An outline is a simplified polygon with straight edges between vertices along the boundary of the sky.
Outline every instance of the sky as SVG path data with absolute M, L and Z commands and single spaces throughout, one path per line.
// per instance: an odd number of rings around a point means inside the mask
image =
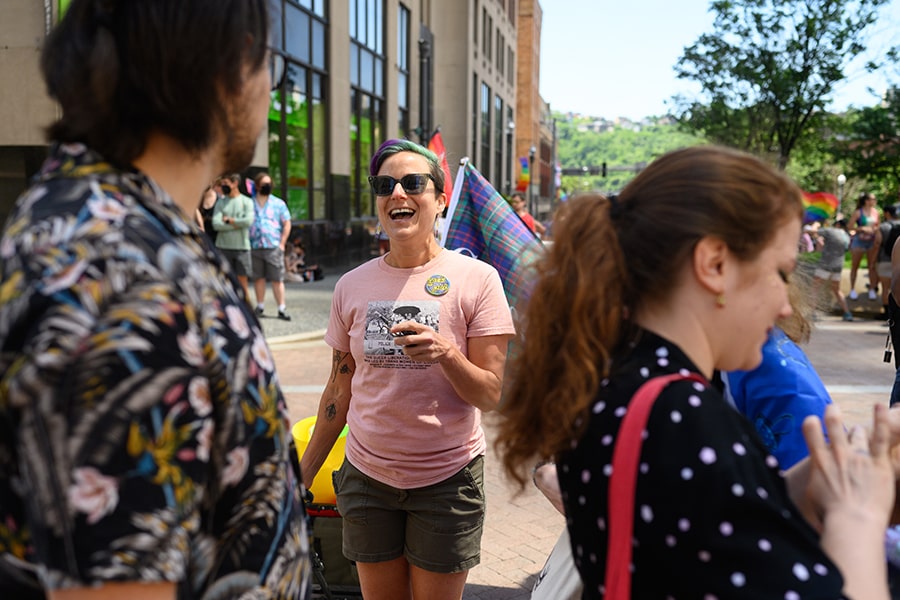
M 691 82 L 677 79 L 673 68 L 686 47 L 692 44 L 703 33 L 712 31 L 713 15 L 708 12 L 709 0 L 541 0 L 543 15 L 541 38 L 540 92 L 553 111 L 574 112 L 605 118 L 627 117 L 633 120 L 665 114 L 672 110 L 671 97 L 677 94 L 694 95 L 699 88 Z M 874 75 L 866 73 L 862 66 L 865 61 L 857 60 L 844 70 L 849 78 L 837 86 L 829 109 L 840 111 L 852 106 L 861 107 L 875 105 L 890 81 L 900 82 L 900 67 L 889 67 Z M 900 43 L 900 0 L 892 0 L 881 11 L 879 21 L 870 28 L 869 52 L 877 52 Z

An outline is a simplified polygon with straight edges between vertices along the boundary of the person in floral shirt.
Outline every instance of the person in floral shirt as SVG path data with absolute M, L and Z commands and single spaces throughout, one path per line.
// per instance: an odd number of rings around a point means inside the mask
M 271 355 L 256 318 L 238 291 L 232 269 L 191 218 L 203 191 L 219 174 L 245 168 L 265 121 L 272 77 L 267 67 L 268 7 L 266 0 L 210 0 L 104 3 L 75 0 L 45 45 L 41 66 L 51 95 L 61 103 L 62 116 L 50 129 L 50 155 L 11 213 L 0 239 L 0 583 L 4 598 L 40 598 L 47 592 L 80 598 L 306 598 L 311 571 L 307 533 L 286 408 Z
M 254 219 L 249 231 L 256 304 L 255 312 L 259 316 L 263 316 L 266 281 L 270 281 L 278 311 L 278 317 L 284 321 L 292 318 L 286 313 L 285 294 L 285 248 L 291 232 L 291 216 L 285 201 L 272 194 L 273 185 L 271 177 L 265 172 L 261 172 L 253 179 L 257 190 L 254 204 Z

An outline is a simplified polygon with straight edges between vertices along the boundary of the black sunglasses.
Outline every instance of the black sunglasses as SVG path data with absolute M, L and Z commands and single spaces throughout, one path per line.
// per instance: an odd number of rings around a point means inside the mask
M 400 183 L 404 191 L 408 194 L 417 195 L 423 193 L 426 189 L 428 180 L 434 180 L 430 174 L 409 174 L 402 177 L 398 180 L 388 176 L 369 176 L 368 179 L 374 193 L 378 196 L 387 196 L 392 194 L 397 184 Z

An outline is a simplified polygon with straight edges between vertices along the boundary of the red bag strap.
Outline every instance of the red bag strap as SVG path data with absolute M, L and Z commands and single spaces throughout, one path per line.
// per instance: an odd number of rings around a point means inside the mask
M 697 374 L 676 373 L 653 378 L 644 383 L 632 397 L 618 434 L 614 448 L 608 496 L 609 500 L 608 544 L 606 565 L 605 600 L 630 600 L 632 544 L 636 482 L 643 433 L 652 407 L 663 388 L 673 381 L 691 380 L 706 384 L 706 380 Z

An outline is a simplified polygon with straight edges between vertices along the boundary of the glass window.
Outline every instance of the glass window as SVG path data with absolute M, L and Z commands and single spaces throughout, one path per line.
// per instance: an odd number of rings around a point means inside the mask
M 353 0 L 350 0 L 349 19 L 349 29 L 350 37 L 354 39 L 358 38 L 357 33 L 357 12 L 354 7 L 354 3 Z
M 478 42 L 478 17 L 479 11 L 478 0 L 475 0 L 474 4 L 473 17 L 472 27 L 473 35 L 473 45 L 477 50 Z
M 481 162 L 480 166 L 484 169 L 482 172 L 486 179 L 491 180 L 492 176 L 491 169 L 491 132 L 490 128 L 491 122 L 491 89 L 486 83 L 482 83 L 481 90 L 481 151 L 480 156 Z
M 370 48 L 377 51 L 378 49 L 378 29 L 379 31 L 378 23 L 374 9 L 370 1 L 367 12 L 367 24 L 366 45 Z
M 310 129 L 307 85 L 308 70 L 293 63 L 288 70 L 287 94 L 284 114 L 285 130 L 285 147 L 287 174 L 287 203 L 293 219 L 310 220 L 309 191 L 310 149 Z
M 401 137 L 408 138 L 410 134 L 409 127 L 409 30 L 410 11 L 401 4 L 398 13 L 398 37 L 397 41 L 398 81 L 397 97 L 398 105 L 398 132 Z
M 364 49 L 360 52 L 360 87 L 366 91 L 370 92 L 374 90 L 374 83 L 373 79 L 374 75 L 374 55 L 370 52 Z
M 385 64 L 383 32 L 384 28 L 385 0 L 350 0 L 350 12 L 356 14 L 356 27 L 351 29 L 351 112 L 350 151 L 351 155 L 350 210 L 352 218 L 371 218 L 374 214 L 374 198 L 367 182 L 369 159 L 383 139 L 384 116 L 384 98 Z M 358 77 L 353 74 L 358 70 Z
M 383 86 L 384 78 L 384 60 L 381 58 L 376 56 L 374 59 L 374 71 L 373 75 L 374 79 L 374 93 L 379 96 L 383 96 L 384 94 Z
M 269 115 L 269 170 L 278 195 L 286 200 L 293 220 L 308 220 L 321 219 L 327 217 L 326 166 L 328 131 L 324 98 L 325 80 L 325 35 L 327 24 L 323 19 L 327 8 L 325 0 L 291 0 L 284 3 L 285 50 L 288 54 L 285 80 L 282 88 L 272 92 Z
M 359 71 L 359 55 L 361 51 L 357 45 L 351 44 L 349 55 L 350 55 L 350 77 L 351 85 L 356 86 L 360 86 Z
M 473 158 L 473 165 L 479 165 L 478 154 L 479 111 L 479 82 L 477 74 L 473 74 L 472 91 L 472 105 L 471 110 L 472 120 L 471 124 L 472 130 L 472 146 L 471 155 Z
M 500 96 L 495 96 L 494 103 L 494 162 L 493 173 L 496 180 L 495 188 L 500 189 L 500 180 L 503 170 L 503 133 L 504 129 L 503 116 L 503 101 Z
M 310 63 L 310 50 L 309 45 L 310 37 L 309 33 L 310 25 L 310 18 L 308 14 L 288 3 L 285 11 L 286 33 L 285 48 L 288 53 L 299 62 Z
M 326 177 L 327 135 L 326 103 L 323 94 L 325 88 L 323 75 L 312 73 L 311 103 L 312 115 L 311 119 L 312 127 L 311 135 L 312 161 L 312 178 L 311 185 L 313 197 L 311 218 L 321 220 L 328 217 L 326 202 L 327 198 L 326 189 L 327 175 Z
M 318 21 L 314 21 L 312 25 L 312 65 L 317 68 L 324 70 L 326 66 L 326 50 L 325 25 Z

